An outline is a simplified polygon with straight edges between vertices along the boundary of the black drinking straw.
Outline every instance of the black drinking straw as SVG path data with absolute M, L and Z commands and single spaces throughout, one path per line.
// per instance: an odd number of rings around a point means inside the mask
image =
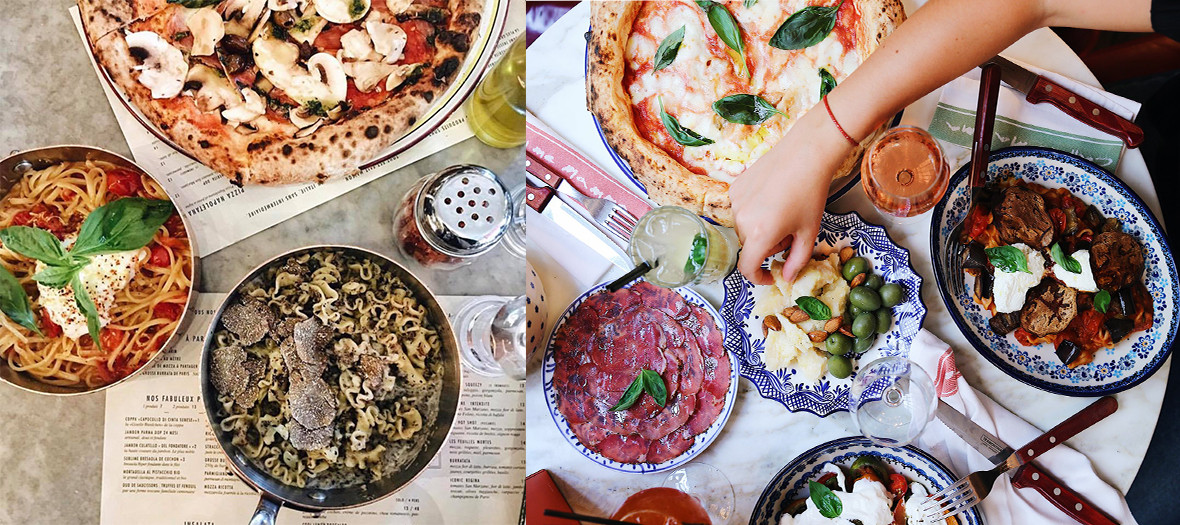
M 609 292 L 615 292 L 643 276 L 653 268 L 649 263 L 643 262 L 616 280 L 607 285 L 606 288 Z

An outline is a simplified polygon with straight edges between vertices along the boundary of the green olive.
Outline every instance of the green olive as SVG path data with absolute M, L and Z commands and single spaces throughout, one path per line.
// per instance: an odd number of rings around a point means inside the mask
M 871 274 L 866 277 L 866 281 L 862 284 L 865 286 L 871 288 L 875 290 L 879 290 L 884 283 L 884 279 L 878 274 Z
M 861 338 L 868 337 L 874 334 L 877 324 L 877 319 L 875 314 L 871 312 L 863 312 L 855 317 L 852 323 L 851 330 L 856 337 Z
M 904 287 L 902 285 L 895 283 L 884 284 L 880 289 L 880 296 L 882 304 L 887 307 L 892 307 L 903 302 L 904 302 L 906 295 Z
M 848 319 L 854 319 L 860 314 L 866 311 L 854 305 L 849 304 L 848 308 L 845 314 Z
M 844 356 L 840 355 L 831 355 L 827 361 L 828 372 L 833 376 L 841 379 L 849 377 L 852 371 L 852 365 L 851 360 Z
M 857 275 L 870 271 L 871 267 L 867 259 L 860 257 L 851 257 L 844 265 L 842 269 L 842 274 L 845 280 L 850 281 Z
M 865 311 L 874 311 L 881 307 L 881 297 L 876 290 L 863 286 L 854 287 L 850 292 L 849 299 L 851 303 Z
M 892 326 L 892 312 L 887 308 L 882 308 L 876 311 L 876 333 L 884 334 L 888 332 Z
M 857 337 L 854 343 L 854 349 L 857 354 L 864 352 L 871 348 L 875 344 L 876 336 L 875 334 L 865 337 Z
M 825 348 L 827 352 L 833 355 L 843 355 L 852 350 L 853 344 L 852 338 L 838 332 L 829 335 L 825 341 Z

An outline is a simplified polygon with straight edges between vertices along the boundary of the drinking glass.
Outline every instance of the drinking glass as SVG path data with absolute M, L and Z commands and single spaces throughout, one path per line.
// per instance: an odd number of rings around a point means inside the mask
M 525 328 L 527 321 L 525 306 L 526 297 L 522 295 L 513 299 L 487 298 L 472 301 L 457 314 L 455 324 L 459 343 L 461 360 L 467 368 L 478 374 L 489 377 L 508 377 L 519 380 L 525 379 L 527 354 Z
M 938 142 L 926 130 L 911 126 L 900 126 L 888 130 L 867 149 L 862 159 L 861 180 L 865 192 L 876 207 L 885 213 L 900 217 L 910 217 L 928 211 L 942 198 L 948 187 L 950 170 Z
M 892 447 L 902 447 L 912 442 L 932 419 L 937 405 L 937 396 L 932 379 L 922 368 L 906 358 L 893 356 L 878 359 L 863 366 L 854 377 L 849 394 L 850 406 L 854 421 L 862 434 L 876 444 Z
M 673 288 L 696 283 L 706 283 L 718 280 L 729 274 L 736 264 L 738 244 L 736 237 L 730 229 L 722 228 L 707 222 L 687 209 L 676 206 L 662 206 L 651 210 L 640 218 L 631 236 L 628 253 L 635 265 L 646 263 L 652 268 L 644 275 L 648 281 L 662 287 Z
M 510 148 L 522 145 L 525 141 L 525 38 L 519 37 L 510 47 L 508 51 L 484 78 L 470 98 L 465 102 L 464 107 L 468 122 L 477 138 L 489 146 L 500 148 Z
M 662 486 L 679 490 L 696 498 L 705 508 L 709 515 L 712 525 L 726 525 L 730 520 L 733 514 L 735 506 L 735 497 L 732 485 L 726 476 L 718 469 L 706 463 L 692 462 L 669 473 L 665 478 Z

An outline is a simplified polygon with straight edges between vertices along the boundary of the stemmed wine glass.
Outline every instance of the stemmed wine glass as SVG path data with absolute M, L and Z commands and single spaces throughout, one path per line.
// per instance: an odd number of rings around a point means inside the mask
M 526 313 L 525 308 L 526 297 L 522 295 L 511 299 L 493 298 L 475 300 L 464 307 L 457 315 L 455 324 L 460 346 L 460 357 L 467 368 L 483 376 L 494 377 L 506 376 L 519 380 L 525 379 L 527 354 L 525 336 Z
M 735 495 L 732 485 L 728 479 L 719 469 L 705 463 L 692 462 L 672 471 L 665 477 L 662 486 L 679 490 L 696 498 L 704 507 L 710 518 L 712 525 L 726 525 L 732 516 L 735 506 Z
M 937 396 L 932 379 L 921 367 L 904 357 L 892 356 L 878 359 L 863 366 L 853 380 L 849 394 L 850 408 L 855 423 L 862 434 L 876 444 L 891 447 L 901 447 L 911 443 L 931 420 L 937 407 Z

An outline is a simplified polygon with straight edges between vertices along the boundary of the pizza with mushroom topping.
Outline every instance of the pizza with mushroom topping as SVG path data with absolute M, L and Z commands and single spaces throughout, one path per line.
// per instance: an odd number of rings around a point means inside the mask
M 83 0 L 79 3 L 86 33 L 98 62 L 137 108 L 167 137 L 198 160 L 240 184 L 280 184 L 324 180 L 352 174 L 405 134 L 448 87 L 473 43 L 480 25 L 482 0 Z
M 626 161 L 653 200 L 663 205 L 680 205 L 725 225 L 733 225 L 728 193 L 729 184 L 777 142 L 803 113 L 812 109 L 832 87 L 846 78 L 906 18 L 900 0 L 705 0 L 633 1 L 592 1 L 587 80 L 588 106 L 598 121 L 607 143 Z M 857 147 L 833 178 L 845 177 L 857 166 L 863 147 Z M 866 144 L 875 138 L 875 133 L 861 143 Z

